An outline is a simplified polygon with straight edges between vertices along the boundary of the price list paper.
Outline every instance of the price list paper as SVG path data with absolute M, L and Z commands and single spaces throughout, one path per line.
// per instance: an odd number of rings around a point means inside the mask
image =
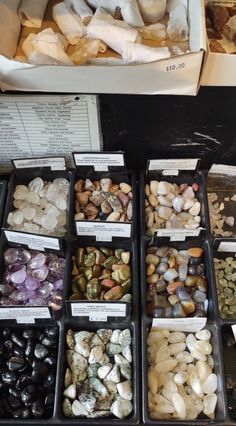
M 51 96 L 45 95 L 32 96 L 24 95 L 23 96 L 1 95 L 0 98 L 0 172 L 9 171 L 12 166 L 10 160 L 13 158 L 21 158 L 51 156 L 61 155 L 66 156 L 68 166 L 73 167 L 71 152 L 76 151 L 98 151 L 101 149 L 100 140 L 100 127 L 96 95 L 55 95 Z

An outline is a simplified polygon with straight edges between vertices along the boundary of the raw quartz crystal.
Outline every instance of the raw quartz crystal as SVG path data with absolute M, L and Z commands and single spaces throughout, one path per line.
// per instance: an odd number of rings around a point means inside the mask
M 38 252 L 39 251 L 26 250 L 22 248 L 8 248 L 4 253 L 5 271 L 3 277 L 3 281 L 0 287 L 0 304 L 3 306 L 7 305 L 44 306 L 48 306 L 57 311 L 61 309 L 62 305 L 62 294 L 63 282 L 65 263 L 65 259 L 61 258 L 54 254 Z
M 227 211 L 227 204 L 231 203 L 236 201 L 236 195 L 225 197 L 223 202 L 220 202 L 218 194 L 214 192 L 208 192 L 208 200 L 210 219 L 211 232 L 217 236 L 227 237 L 231 237 L 235 235 L 234 227 L 235 221 L 235 217 L 230 215 L 228 216 L 226 215 Z
M 29 182 L 28 186 L 24 185 L 16 185 L 13 197 L 13 207 L 16 209 L 9 213 L 7 221 L 9 225 L 10 229 L 26 232 L 48 235 L 64 236 L 66 232 L 66 228 L 65 227 L 67 219 L 67 200 L 69 188 L 69 182 L 63 178 L 57 178 L 52 181 L 54 182 L 44 181 L 39 177 Z
M 149 184 L 145 184 L 145 212 L 147 235 L 152 236 L 157 230 L 162 228 L 185 229 L 196 229 L 200 227 L 201 221 L 201 204 L 198 199 L 199 186 L 195 181 L 191 186 L 186 183 L 179 185 L 165 181 L 150 180 Z
M 201 330 L 200 332 L 187 334 L 183 332 L 153 329 L 149 333 L 147 341 L 148 369 L 147 373 L 148 383 L 148 408 L 150 419 L 167 419 L 194 420 L 204 415 L 213 420 L 217 401 L 217 377 L 213 370 L 214 364 L 211 356 L 212 348 L 210 341 L 211 335 L 210 331 L 206 329 Z

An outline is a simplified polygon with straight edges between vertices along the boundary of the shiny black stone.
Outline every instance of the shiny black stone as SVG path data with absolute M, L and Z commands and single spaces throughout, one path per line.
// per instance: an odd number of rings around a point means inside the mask
M 36 336 L 36 330 L 32 329 L 26 329 L 25 331 L 24 329 L 22 336 L 26 339 L 34 339 Z
M 14 355 L 18 357 L 24 357 L 24 351 L 21 347 L 17 346 L 15 348 L 14 346 L 13 353 Z
M 15 333 L 11 333 L 11 336 L 10 336 L 13 343 L 14 343 L 22 348 L 26 347 L 25 346 L 25 342 L 18 337 Z
M 38 400 L 33 403 L 31 407 L 31 410 L 34 417 L 42 417 L 44 413 L 44 406 L 41 400 L 38 399 Z
M 11 407 L 14 409 L 20 408 L 22 405 L 21 400 L 12 395 L 11 394 L 8 398 L 8 401 Z
M 46 358 L 46 357 L 49 353 L 47 348 L 41 344 L 36 344 L 36 345 L 34 349 L 34 354 L 38 359 L 42 359 Z
M 22 408 L 24 409 L 19 409 L 12 412 L 12 417 L 18 419 L 23 418 L 21 419 L 29 418 L 31 414 L 30 409 L 28 408 Z
M 58 326 L 57 328 L 56 326 L 54 327 L 47 328 L 45 329 L 45 333 L 46 333 L 48 337 L 54 337 L 54 338 L 58 336 L 59 332 Z
M 44 387 L 48 388 L 55 387 L 55 375 L 53 374 L 48 374 L 46 378 L 43 383 Z
M 2 381 L 6 384 L 12 385 L 15 384 L 16 380 L 16 376 L 14 372 L 12 371 L 8 371 L 4 373 L 2 373 L 1 378 L 2 376 Z
M 25 362 L 23 358 L 17 357 L 11 357 L 7 363 L 9 370 L 15 371 L 14 370 L 18 371 L 22 370 L 25 365 Z
M 31 339 L 30 339 L 27 341 L 27 345 L 25 349 L 25 355 L 28 357 L 33 357 L 34 353 L 34 349 L 35 345 L 34 341 Z
M 45 406 L 49 406 L 53 404 L 54 402 L 54 393 L 48 392 L 45 398 L 44 402 Z
M 53 338 L 49 337 L 44 337 L 42 340 L 42 344 L 47 347 L 54 348 L 56 348 L 57 344 L 57 340 Z
M 198 265 L 203 261 L 202 257 L 190 257 L 189 260 L 189 265 L 193 266 Z
M 46 365 L 41 363 L 41 364 L 38 365 L 34 367 L 31 377 L 33 382 L 35 383 L 42 382 L 45 378 L 48 372 L 48 369 Z
M 48 357 L 44 359 L 44 363 L 45 363 L 51 366 L 55 366 L 57 363 L 57 361 L 55 357 L 51 356 Z
M 16 389 L 13 387 L 9 387 L 8 390 L 9 394 L 12 395 L 17 398 L 20 398 L 20 391 Z
M 16 383 L 16 389 L 18 390 L 22 390 L 23 388 L 31 383 L 31 376 L 27 374 L 23 373 L 25 374 L 22 374 L 19 378 Z
M 24 404 L 27 405 L 31 404 L 34 400 L 36 396 L 37 395 L 35 386 L 33 385 L 28 385 L 22 390 L 21 395 L 21 399 Z
M 8 339 L 4 341 L 4 346 L 7 350 L 12 352 L 13 350 L 13 346 L 14 346 L 12 341 L 9 339 Z
M 11 330 L 8 328 L 4 328 L 3 330 L 2 328 L 1 334 L 4 339 L 7 339 L 10 335 Z

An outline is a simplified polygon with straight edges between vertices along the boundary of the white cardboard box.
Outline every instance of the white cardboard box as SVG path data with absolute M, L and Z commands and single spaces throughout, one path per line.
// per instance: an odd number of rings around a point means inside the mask
M 180 56 L 143 65 L 97 66 L 34 66 L 8 59 L 0 55 L 0 89 L 5 90 L 37 91 L 48 92 L 113 93 L 140 94 L 163 94 L 196 95 L 199 87 L 200 75 L 203 57 L 206 47 L 206 43 L 204 27 L 204 8 L 201 0 L 189 0 L 189 14 L 190 34 L 189 41 L 191 53 Z
M 201 86 L 236 86 L 236 55 L 232 54 L 220 53 L 216 53 L 210 52 L 207 38 L 206 34 L 207 51 L 205 57 L 201 79 Z M 231 3 L 236 4 L 236 0 L 232 0 L 227 2 L 229 7 Z M 225 0 L 217 0 L 217 4 L 221 3 L 225 5 Z M 203 20 L 205 21 L 205 16 Z M 205 22 L 204 26 L 206 27 Z

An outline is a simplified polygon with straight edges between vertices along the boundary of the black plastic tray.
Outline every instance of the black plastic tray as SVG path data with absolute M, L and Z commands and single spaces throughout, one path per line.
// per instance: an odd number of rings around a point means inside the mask
M 160 181 L 166 181 L 171 183 L 175 183 L 179 185 L 183 183 L 187 183 L 191 186 L 195 181 L 199 186 L 197 197 L 201 205 L 201 213 L 200 211 L 201 221 L 200 226 L 204 228 L 204 229 L 200 231 L 200 235 L 203 235 L 204 232 L 209 233 L 208 223 L 206 219 L 206 207 L 207 203 L 206 184 L 205 171 L 184 172 L 180 172 L 178 176 L 164 176 L 160 173 L 156 172 L 150 172 L 142 171 L 140 174 L 140 201 L 141 223 L 141 236 L 147 236 L 146 230 L 145 215 L 145 184 L 151 182 L 149 181 L 155 179 Z M 191 236 L 186 238 L 192 238 Z
M 121 248 L 131 252 L 131 258 L 130 262 L 131 272 L 131 276 L 132 284 L 130 292 L 132 294 L 132 298 L 131 302 L 123 302 L 126 306 L 127 317 L 118 317 L 120 318 L 112 317 L 108 317 L 108 322 L 129 321 L 131 317 L 134 318 L 138 318 L 138 309 L 140 296 L 139 291 L 140 286 L 139 285 L 138 275 L 137 271 L 138 265 L 137 242 L 132 240 L 128 239 L 122 241 L 108 242 L 94 242 L 93 240 L 86 244 L 82 239 L 72 240 L 68 247 L 67 260 L 68 258 L 67 266 L 65 284 L 65 301 L 66 307 L 67 317 L 72 319 L 79 318 L 81 322 L 86 319 L 89 320 L 89 317 L 73 317 L 71 313 L 71 303 L 79 304 L 81 303 L 88 302 L 103 303 L 103 301 L 74 301 L 68 300 L 71 294 L 72 274 L 71 276 L 72 266 L 72 257 L 78 247 L 94 246 L 95 247 L 106 247 L 114 249 L 117 248 Z M 104 301 L 107 303 L 118 303 L 121 301 L 117 300 L 118 301 Z
M 63 316 L 65 309 L 64 302 L 65 298 L 66 280 L 68 273 L 68 261 L 69 253 L 67 249 L 66 250 L 67 245 L 64 240 L 63 250 L 57 251 L 51 249 L 45 250 L 45 253 L 53 253 L 61 257 L 66 259 L 66 267 L 64 273 L 63 283 L 62 298 L 62 309 L 58 311 L 53 311 L 50 307 L 51 320 L 51 321 L 56 320 Z M 0 282 L 2 282 L 3 275 L 5 271 L 5 264 L 3 258 L 4 251 L 8 248 L 13 247 L 17 248 L 18 247 L 23 247 L 23 245 L 8 242 L 3 231 L 1 231 L 0 244 L 0 253 L 2 257 L 2 260 L 0 264 Z M 0 309 L 11 308 L 30 309 L 30 306 L 18 305 L 0 305 Z M 46 319 L 36 319 L 36 323 L 45 324 L 50 320 Z M 15 320 L 8 320 L 11 325 L 15 323 Z M 48 306 L 44 306 L 40 306 L 43 308 Z M 35 305 L 31 307 L 36 307 Z M 0 324 L 1 326 L 1 319 Z M 28 247 L 25 248 L 28 249 Z
M 198 419 L 189 421 L 187 420 L 153 420 L 149 418 L 148 411 L 148 404 L 147 397 L 148 393 L 147 380 L 147 368 L 148 364 L 147 359 L 147 337 L 151 327 L 151 319 L 144 319 L 142 323 L 142 399 L 143 423 L 151 425 L 190 425 L 199 425 L 212 424 L 216 425 L 220 424 L 229 425 L 232 423 L 228 422 L 227 413 L 226 395 L 224 383 L 223 354 L 222 341 L 220 335 L 220 324 L 216 321 L 206 323 L 206 328 L 210 330 L 212 334 L 211 341 L 213 349 L 212 355 L 214 360 L 214 371 L 218 378 L 217 392 L 218 400 L 215 413 L 215 420 L 213 421 L 205 416 L 201 418 L 200 415 Z
M 4 217 L 2 227 L 5 229 L 9 229 L 9 226 L 7 222 L 8 214 L 14 209 L 13 204 L 13 196 L 16 185 L 28 185 L 30 181 L 37 177 L 40 177 L 44 180 L 51 181 L 56 178 L 64 178 L 68 180 L 70 184 L 69 189 L 67 204 L 67 220 L 66 227 L 67 231 L 64 237 L 57 237 L 61 240 L 63 240 L 67 237 L 70 237 L 71 221 L 71 197 L 72 187 L 71 183 L 72 179 L 72 171 L 52 171 L 48 169 L 35 168 L 33 169 L 28 169 L 28 173 L 24 170 L 14 170 L 11 174 L 8 186 L 8 192 Z M 21 232 L 26 232 L 25 230 Z
M 0 226 L 2 225 L 2 221 L 4 213 L 5 207 L 5 200 L 7 192 L 7 182 L 5 181 L 0 181 Z
M 168 246 L 173 247 L 179 250 L 183 250 L 187 249 L 191 247 L 199 247 L 203 248 L 204 252 L 205 276 L 207 280 L 208 288 L 207 294 L 208 296 L 208 308 L 207 317 L 209 320 L 213 320 L 216 318 L 217 308 L 216 292 L 215 288 L 214 275 L 214 266 L 212 260 L 211 243 L 209 239 L 202 239 L 198 238 L 193 240 L 188 239 L 187 241 L 183 242 L 170 242 L 168 238 L 159 238 L 153 243 L 151 239 L 143 238 L 141 246 L 141 257 L 140 261 L 141 267 L 141 291 L 142 311 L 143 317 L 150 317 L 147 312 L 146 292 L 147 288 L 146 279 L 146 251 L 149 246 Z M 189 315 L 186 319 L 191 318 Z
M 74 170 L 73 175 L 71 197 L 71 201 L 70 205 L 71 207 L 71 211 L 70 215 L 72 220 L 71 225 L 70 232 L 71 236 L 75 236 L 78 238 L 83 238 L 83 241 L 88 240 L 86 241 L 91 241 L 91 236 L 80 236 L 76 234 L 76 229 L 74 217 L 75 211 L 74 207 L 75 201 L 75 193 L 74 188 L 75 182 L 79 179 L 84 179 L 88 178 L 92 180 L 98 180 L 102 178 L 111 178 L 113 182 L 118 184 L 122 182 L 129 183 L 132 187 L 132 192 L 133 196 L 132 200 L 133 208 L 133 214 L 131 222 L 122 222 L 125 223 L 131 223 L 131 237 L 136 239 L 137 229 L 137 194 L 137 189 L 136 176 L 135 172 L 131 171 L 126 172 L 124 171 L 119 173 L 115 172 L 96 172 L 92 170 L 86 172 L 86 174 L 82 174 L 79 170 Z M 114 237 L 112 241 L 121 240 L 121 238 Z M 87 220 L 80 220 L 83 221 Z

